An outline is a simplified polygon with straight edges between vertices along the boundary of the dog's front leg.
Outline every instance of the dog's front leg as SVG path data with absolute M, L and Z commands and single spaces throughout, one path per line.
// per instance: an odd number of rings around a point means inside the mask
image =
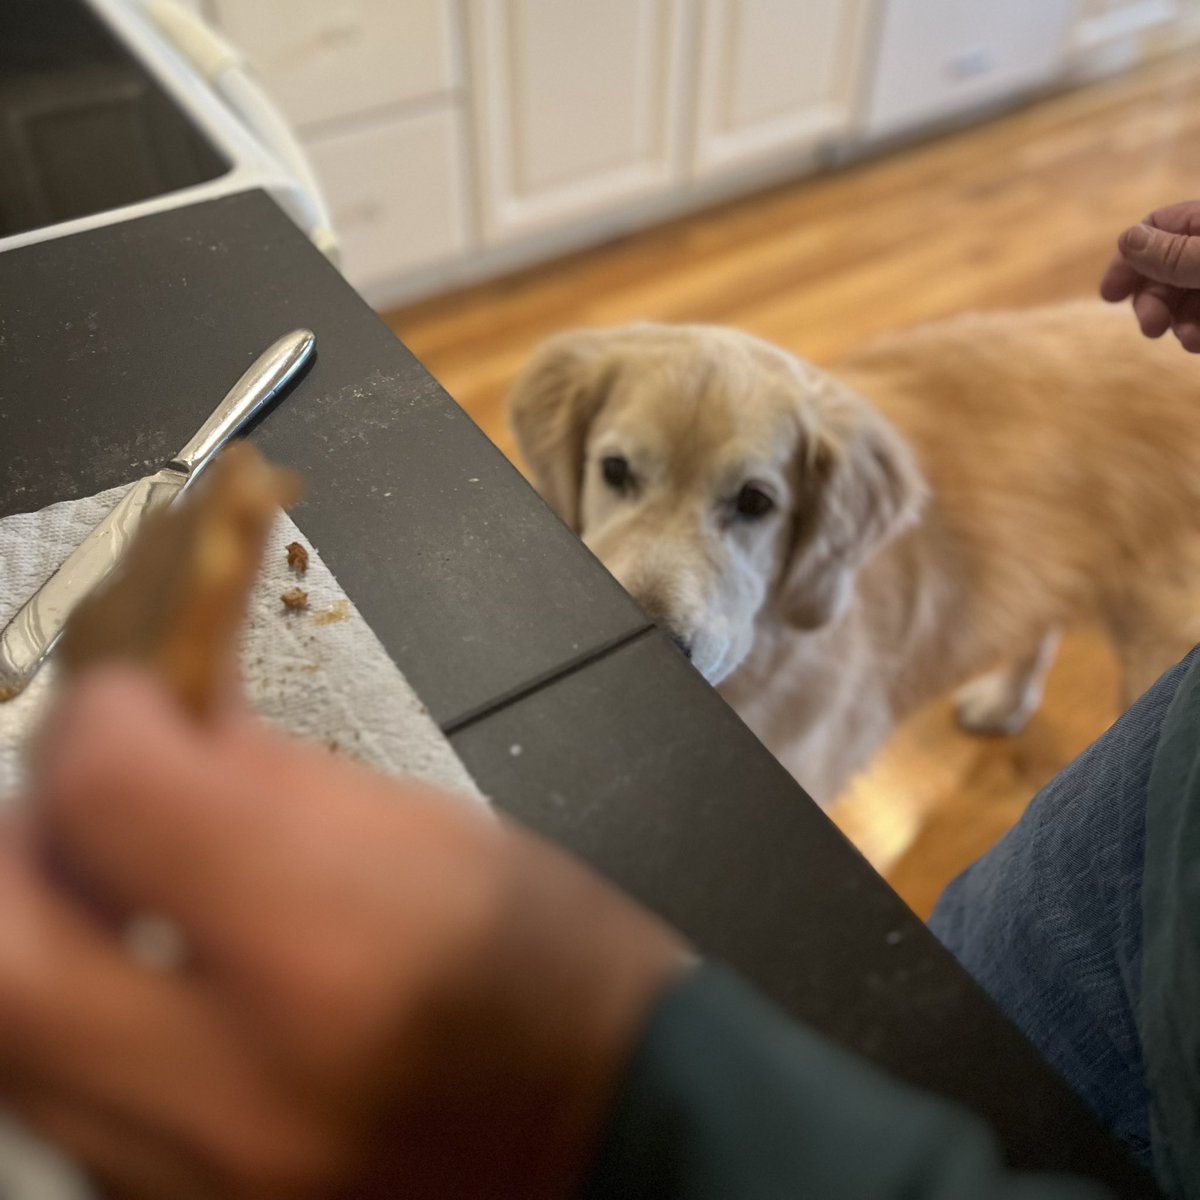
M 984 735 L 1012 735 L 1022 729 L 1041 702 L 1046 677 L 1053 662 L 1061 636 L 1060 630 L 1053 629 L 1042 638 L 1033 653 L 971 681 L 956 693 L 956 711 L 960 725 L 969 732 Z

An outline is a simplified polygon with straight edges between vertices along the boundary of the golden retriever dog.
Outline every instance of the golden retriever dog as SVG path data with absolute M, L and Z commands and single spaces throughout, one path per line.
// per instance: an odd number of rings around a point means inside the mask
M 828 803 L 906 713 L 954 688 L 962 725 L 986 734 L 1016 731 L 1036 709 L 1062 627 L 1098 618 L 1116 643 L 1128 703 L 1200 638 L 1200 364 L 1174 344 L 1143 340 L 1129 311 L 1082 302 L 1049 309 L 967 316 L 880 340 L 828 373 L 749 335 L 719 327 L 644 324 L 567 333 L 541 347 L 514 387 L 509 410 L 520 450 L 545 498 L 816 799 Z

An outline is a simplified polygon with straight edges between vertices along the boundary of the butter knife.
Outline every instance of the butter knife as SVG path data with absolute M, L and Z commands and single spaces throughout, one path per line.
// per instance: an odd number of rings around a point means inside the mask
M 314 353 L 315 335 L 309 330 L 297 330 L 279 339 L 253 363 L 184 448 L 161 469 L 135 483 L 112 511 L 67 558 L 0 633 L 0 700 L 11 698 L 25 686 L 58 639 L 74 606 L 112 571 L 147 514 L 170 504 L 197 478 L 219 449 L 257 414 L 290 387 Z

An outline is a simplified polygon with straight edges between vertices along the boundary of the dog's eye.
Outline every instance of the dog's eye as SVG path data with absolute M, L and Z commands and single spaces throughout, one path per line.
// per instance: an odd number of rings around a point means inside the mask
M 625 491 L 631 482 L 631 477 L 629 465 L 626 459 L 620 456 L 606 456 L 601 463 L 601 468 L 604 480 L 613 489 L 619 491 Z
M 760 489 L 751 485 L 745 485 L 739 492 L 735 501 L 735 508 L 739 517 L 750 519 L 758 519 L 768 514 L 775 506 L 773 499 Z

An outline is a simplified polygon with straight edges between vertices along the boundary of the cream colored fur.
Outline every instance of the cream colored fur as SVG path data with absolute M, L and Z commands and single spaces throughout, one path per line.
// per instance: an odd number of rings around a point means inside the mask
M 933 696 L 958 687 L 960 717 L 970 728 L 995 732 L 1017 729 L 1036 707 L 1061 627 L 1087 618 L 1103 621 L 1119 651 L 1128 702 L 1200 637 L 1200 364 L 1171 342 L 1147 342 L 1126 310 L 1081 302 L 1051 309 L 964 317 L 879 341 L 826 373 L 748 335 L 715 327 L 642 325 L 564 334 L 538 352 L 513 390 L 510 410 L 519 445 L 544 495 L 656 620 L 690 650 L 696 664 L 815 798 L 827 803 L 905 715 Z M 740 518 L 734 506 L 747 483 L 776 502 L 772 513 Z M 604 459 L 624 458 L 634 482 L 621 493 L 604 479 Z

